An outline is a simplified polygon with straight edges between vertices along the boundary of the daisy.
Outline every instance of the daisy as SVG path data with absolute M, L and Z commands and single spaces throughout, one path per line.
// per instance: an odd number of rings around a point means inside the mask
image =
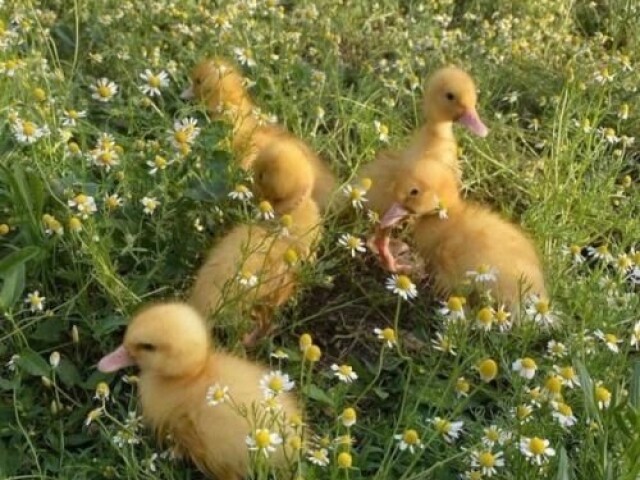
M 111 101 L 114 96 L 118 93 L 118 87 L 115 83 L 104 77 L 96 81 L 96 83 L 90 86 L 92 92 L 92 98 L 101 102 L 105 103 Z
M 325 467 L 329 465 L 330 461 L 328 454 L 328 450 L 324 448 L 319 448 L 321 449 L 310 450 L 307 457 L 308 461 L 316 465 L 321 467 Z
M 615 266 L 619 273 L 626 274 L 634 265 L 632 258 L 625 253 L 621 253 L 615 260 Z
M 527 438 L 529 437 L 522 437 L 520 441 L 520 450 L 531 463 L 537 465 L 541 465 L 549 460 L 549 457 L 555 456 L 555 450 L 549 446 L 550 442 L 548 440 L 537 437 Z
M 599 408 L 601 410 L 607 409 L 610 406 L 612 395 L 610 391 L 600 383 L 595 386 L 594 395 Z
M 221 386 L 217 383 L 207 389 L 205 398 L 208 405 L 211 406 L 216 406 L 230 400 L 229 394 L 229 390 L 228 386 Z
M 571 245 L 562 247 L 562 253 L 565 255 L 570 257 L 573 265 L 579 265 L 584 262 L 584 258 L 582 255 L 582 247 L 578 245 L 573 244 Z
M 511 319 L 511 313 L 507 311 L 505 305 L 501 305 L 495 313 L 494 317 L 494 321 L 501 332 L 505 332 L 511 329 L 513 323 Z
M 255 67 L 256 63 L 253 56 L 253 52 L 249 49 L 245 49 L 237 47 L 233 49 L 233 51 L 239 63 L 248 67 Z
M 242 184 L 236 184 L 235 189 L 228 194 L 229 197 L 235 200 L 243 201 L 247 201 L 253 198 L 253 194 L 249 188 Z
M 74 110 L 70 109 L 68 110 L 64 110 L 63 115 L 62 121 L 62 125 L 66 127 L 74 127 L 77 125 L 77 121 L 82 118 L 85 118 L 87 114 L 85 110 L 79 111 Z
M 48 127 L 38 127 L 34 122 L 18 120 L 11 127 L 15 137 L 21 144 L 34 144 L 36 141 L 49 133 Z
M 488 477 L 490 477 L 497 473 L 496 467 L 503 467 L 505 464 L 503 456 L 503 452 L 500 451 L 493 453 L 489 450 L 478 451 L 474 450 L 471 454 L 471 467 L 479 468 L 482 473 Z
M 482 442 L 487 447 L 491 448 L 496 445 L 504 445 L 511 437 L 510 433 L 505 431 L 501 429 L 495 425 L 491 425 L 490 427 L 484 429 L 483 433 Z
M 448 215 L 448 211 L 445 204 L 443 200 L 442 200 L 436 195 L 435 197 L 437 205 L 436 207 L 436 211 L 440 220 L 446 220 L 449 218 Z
M 490 382 L 495 379 L 499 371 L 497 363 L 491 358 L 487 358 L 478 363 L 476 367 L 481 378 L 486 383 Z
M 55 351 L 51 353 L 49 358 L 49 362 L 52 368 L 57 368 L 60 362 L 60 353 L 57 351 Z
M 386 288 L 394 293 L 398 295 L 405 300 L 408 300 L 417 297 L 418 292 L 415 284 L 413 284 L 410 278 L 404 275 L 393 274 L 386 282 Z
M 81 193 L 77 195 L 72 199 L 68 200 L 68 205 L 73 208 L 75 207 L 80 214 L 83 219 L 87 219 L 89 215 L 93 214 L 97 211 L 97 207 L 94 198 Z
M 272 433 L 267 429 L 257 429 L 251 434 L 246 437 L 245 441 L 250 451 L 256 451 L 264 454 L 265 457 L 268 457 L 270 453 L 276 452 L 276 446 L 282 444 L 282 437 L 276 433 Z
M 155 197 L 147 197 L 145 196 L 140 202 L 144 207 L 143 212 L 148 215 L 152 215 L 160 204 L 160 200 L 159 202 Z
M 141 74 L 139 76 L 145 83 L 139 87 L 142 93 L 151 97 L 156 96 L 161 96 L 160 88 L 166 88 L 169 84 L 168 72 L 162 71 L 155 75 L 151 70 L 147 69 Z
M 340 417 L 339 417 L 345 427 L 349 427 L 353 426 L 356 422 L 357 418 L 357 414 L 354 408 L 349 407 L 344 409 Z
M 43 214 L 43 222 L 45 225 L 45 232 L 48 236 L 54 234 L 61 235 L 64 233 L 64 229 L 61 223 L 53 216 L 48 214 Z
M 436 350 L 438 350 L 444 353 L 447 353 L 455 357 L 457 354 L 455 351 L 456 346 L 452 343 L 450 339 L 447 335 L 443 335 L 439 332 L 436 333 L 436 338 L 431 340 L 431 342 Z
M 200 129 L 197 125 L 197 120 L 191 117 L 188 117 L 174 122 L 173 129 L 169 131 L 172 145 L 176 148 L 180 150 L 193 143 L 200 133 Z
M 474 282 L 480 284 L 493 283 L 497 281 L 498 272 L 496 268 L 485 264 L 481 264 L 483 265 L 478 266 L 476 270 L 467 271 L 465 276 L 472 278 Z
M 587 247 L 587 254 L 591 257 L 595 259 L 600 260 L 606 263 L 611 263 L 614 259 L 613 255 L 609 251 L 607 243 L 602 245 L 598 247 L 591 246 Z
M 351 366 L 344 364 L 339 366 L 336 364 L 332 364 L 331 369 L 335 372 L 334 374 L 339 380 L 345 383 L 351 383 L 359 378 Z
M 528 304 L 525 310 L 531 319 L 537 324 L 544 327 L 548 327 L 551 326 L 557 322 L 557 316 L 551 311 L 548 300 L 542 298 L 534 294 L 529 296 L 528 300 Z
M 389 128 L 384 124 L 383 124 L 377 120 L 374 121 L 374 126 L 376 131 L 378 135 L 379 140 L 384 143 L 387 143 L 389 140 Z
M 463 427 L 464 423 L 463 421 L 459 421 L 451 422 L 445 419 L 438 417 L 434 417 L 431 421 L 436 431 L 444 438 L 446 442 L 451 443 L 458 439 Z
M 574 368 L 571 366 L 567 366 L 561 367 L 557 365 L 554 365 L 553 368 L 556 373 L 562 378 L 563 384 L 569 388 L 580 387 L 580 383 L 577 375 Z
M 622 339 L 620 339 L 614 334 L 609 333 L 605 334 L 599 329 L 594 332 L 595 336 L 602 341 L 603 341 L 609 350 L 615 353 L 619 353 L 619 349 L 618 344 L 622 343 Z
M 548 355 L 552 358 L 561 358 L 567 355 L 567 347 L 562 343 L 555 340 L 550 340 L 547 344 L 547 351 Z
M 291 380 L 288 374 L 284 374 L 278 370 L 276 371 L 272 371 L 262 377 L 260 381 L 260 387 L 263 392 L 264 397 L 267 398 L 275 397 L 284 392 L 288 392 L 294 388 L 295 382 Z
M 567 404 L 563 402 L 551 402 L 553 410 L 552 415 L 558 422 L 563 428 L 568 428 L 573 426 L 577 423 L 577 419 L 573 414 L 572 408 Z
M 454 387 L 457 397 L 468 397 L 469 392 L 471 387 L 470 383 L 464 378 L 466 377 L 459 377 L 456 381 L 456 383 Z
M 352 467 L 353 459 L 351 454 L 347 452 L 342 452 L 338 455 L 337 462 L 337 463 L 339 467 L 344 469 L 348 469 Z
M 114 167 L 119 164 L 119 156 L 116 150 L 110 147 L 102 149 L 100 148 L 91 151 L 91 158 L 94 165 L 98 167 L 103 168 L 108 172 Z
M 495 319 L 495 314 L 494 310 L 490 307 L 485 307 L 480 309 L 476 315 L 476 320 L 478 328 L 479 328 L 485 331 L 490 331 Z
M 466 304 L 466 300 L 464 297 L 454 296 L 450 296 L 445 305 L 443 302 L 443 307 L 438 309 L 438 313 L 444 316 L 449 320 L 465 320 L 464 305 Z
M 393 436 L 398 442 L 398 446 L 401 451 L 409 450 L 410 454 L 414 454 L 416 450 L 424 448 L 420 438 L 416 430 L 412 429 L 407 429 L 401 434 L 397 434 Z
M 343 193 L 350 201 L 353 207 L 358 210 L 363 208 L 363 203 L 368 202 L 366 195 L 367 191 L 359 186 L 348 185 L 343 188 Z
M 28 294 L 25 301 L 29 306 L 31 312 L 43 311 L 46 297 L 41 297 L 38 290 Z
M 537 370 L 537 364 L 531 357 L 526 357 L 516 360 L 512 365 L 512 369 L 517 372 L 518 372 L 520 376 L 528 380 L 530 380 L 534 377 Z
M 168 161 L 163 157 L 159 155 L 155 155 L 154 160 L 147 161 L 146 164 L 150 167 L 149 174 L 154 176 L 159 170 L 162 171 L 166 169 L 166 167 L 172 163 L 171 161 Z
M 106 194 L 105 196 L 104 203 L 108 210 L 114 210 L 118 208 L 123 205 L 124 202 L 122 198 L 117 194 Z
M 563 378 L 558 375 L 551 374 L 547 378 L 544 383 L 542 391 L 548 399 L 553 400 L 562 399 L 562 390 L 564 383 Z
M 281 349 L 277 349 L 275 352 L 271 353 L 271 355 L 270 356 L 279 360 L 284 360 L 289 358 L 289 356 L 285 351 Z
M 361 239 L 350 234 L 343 234 L 338 241 L 339 244 L 350 250 L 352 258 L 356 256 L 356 252 L 362 253 L 366 251 L 366 248 L 364 247 L 364 243 Z
M 533 388 L 525 387 L 525 392 L 529 399 L 531 405 L 535 407 L 540 407 L 543 400 L 545 399 L 543 393 L 542 388 L 539 386 Z
M 273 208 L 270 202 L 263 200 L 258 204 L 257 209 L 257 218 L 265 220 L 271 220 L 275 218 L 275 213 Z
M 384 329 L 376 328 L 375 327 L 374 332 L 379 340 L 381 340 L 386 343 L 387 348 L 393 348 L 397 343 L 396 334 L 394 329 L 388 327 Z

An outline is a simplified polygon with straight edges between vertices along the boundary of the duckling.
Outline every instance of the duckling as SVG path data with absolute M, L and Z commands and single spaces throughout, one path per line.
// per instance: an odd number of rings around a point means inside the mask
M 468 73 L 456 67 L 445 67 L 436 71 L 427 83 L 422 102 L 424 121 L 423 126 L 415 132 L 407 148 L 402 151 L 381 151 L 372 162 L 364 167 L 358 177 L 371 179 L 372 185 L 368 192 L 368 207 L 381 215 L 388 209 L 392 202 L 391 184 L 390 180 L 394 175 L 400 161 L 410 162 L 419 161 L 438 161 L 444 163 L 454 171 L 458 184 L 461 180 L 461 170 L 458 159 L 457 143 L 453 131 L 453 122 L 458 122 L 480 137 L 485 137 L 489 131 L 480 118 L 476 109 L 477 95 L 474 81 Z
M 203 60 L 191 72 L 192 83 L 180 96 L 184 99 L 196 98 L 204 101 L 213 117 L 218 119 L 226 111 L 233 121 L 233 130 L 232 149 L 238 158 L 239 166 L 245 170 L 250 169 L 260 151 L 267 147 L 271 142 L 281 140 L 295 140 L 299 142 L 299 148 L 305 152 L 312 166 L 315 175 L 313 193 L 313 197 L 322 211 L 327 206 L 335 189 L 336 183 L 335 177 L 330 168 L 302 140 L 295 137 L 280 125 L 264 124 L 256 114 L 257 108 L 245 87 L 245 80 L 235 67 L 226 60 L 217 58 Z
M 460 195 L 454 171 L 441 162 L 420 162 L 407 164 L 398 173 L 393 188 L 396 201 L 381 219 L 381 227 L 386 230 L 408 216 L 416 216 L 412 234 L 416 248 L 425 261 L 428 272 L 432 275 L 437 293 L 448 296 L 472 277 L 469 272 L 490 270 L 495 273 L 495 281 L 488 285 L 495 297 L 502 302 L 513 305 L 518 304 L 522 293 L 534 293 L 542 297 L 547 296 L 542 268 L 537 252 L 531 241 L 519 227 L 505 220 L 484 206 L 463 200 Z
M 287 392 L 280 393 L 276 399 L 283 408 L 277 413 L 269 413 L 261 407 L 265 398 L 260 388 L 260 381 L 269 371 L 258 364 L 213 349 L 203 318 L 191 307 L 182 303 L 162 303 L 144 309 L 129 322 L 122 345 L 99 361 L 98 369 L 103 372 L 112 372 L 134 364 L 140 369 L 138 393 L 144 419 L 152 428 L 158 441 L 162 443 L 170 434 L 178 453 L 190 459 L 201 471 L 219 480 L 243 480 L 249 472 L 250 460 L 245 439 L 257 428 L 266 428 L 285 438 L 290 434 L 289 421 L 299 415 L 295 397 Z M 269 457 L 270 464 L 277 469 L 285 469 L 287 465 L 285 448 L 281 444 Z M 208 389 L 217 386 L 223 394 L 218 404 L 212 406 L 207 403 Z M 241 409 L 249 413 L 247 417 L 240 415 Z
M 307 156 L 295 140 L 285 139 L 274 142 L 259 153 L 253 166 L 256 193 L 270 203 L 275 213 L 283 220 L 283 216 L 288 215 L 291 223 L 284 235 L 271 231 L 267 225 L 239 225 L 214 245 L 198 274 L 188 302 L 207 318 L 224 306 L 236 306 L 240 312 L 251 313 L 258 326 L 244 338 L 245 344 L 250 346 L 267 331 L 273 311 L 292 296 L 296 287 L 299 261 L 311 261 L 314 250 L 322 231 L 319 209 L 311 197 L 314 175 Z

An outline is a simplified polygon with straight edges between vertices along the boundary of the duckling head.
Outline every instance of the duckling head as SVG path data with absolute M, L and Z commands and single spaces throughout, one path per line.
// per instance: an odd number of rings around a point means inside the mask
M 423 99 L 423 114 L 428 121 L 441 122 L 458 122 L 480 137 L 485 137 L 489 131 L 480 118 L 476 110 L 477 96 L 475 83 L 469 74 L 459 68 L 451 66 L 439 69 L 432 75 L 427 84 Z
M 399 223 L 408 216 L 423 216 L 436 214 L 451 207 L 455 207 L 460 201 L 455 173 L 449 166 L 437 161 L 429 161 L 425 162 L 411 162 L 398 169 L 396 179 L 393 184 L 393 194 L 396 202 L 385 212 L 380 221 L 380 227 L 389 228 Z
M 215 105 L 221 108 L 228 104 L 237 104 L 240 99 L 246 95 L 243 78 L 234 66 L 226 60 L 220 58 L 204 59 L 194 67 L 191 73 L 191 85 L 182 92 L 180 96 L 183 100 L 197 98 L 195 99 L 207 100 L 211 105 Z
M 137 365 L 142 372 L 163 377 L 173 377 L 188 376 L 201 371 L 205 364 L 209 351 L 209 339 L 203 318 L 191 307 L 182 303 L 166 303 L 154 305 L 143 310 L 132 319 L 127 329 L 122 345 L 101 359 L 98 365 L 99 371 L 112 372 L 131 365 Z
M 264 199 L 270 202 L 276 212 L 280 214 L 290 213 L 304 200 L 310 196 L 314 180 L 314 172 L 305 152 L 301 146 L 295 141 L 287 139 L 278 139 L 271 142 L 265 149 L 261 150 L 253 164 L 254 178 L 256 193 Z

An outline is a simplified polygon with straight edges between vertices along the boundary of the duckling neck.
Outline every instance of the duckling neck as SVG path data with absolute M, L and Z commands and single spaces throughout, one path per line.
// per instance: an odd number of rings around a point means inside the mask
M 292 230 L 299 235 L 307 233 L 318 225 L 320 221 L 320 216 L 318 208 L 315 202 L 309 197 L 301 199 L 297 206 L 290 212 L 293 221 Z
M 428 120 L 423 127 L 422 131 L 422 135 L 427 146 L 437 142 L 451 143 L 454 147 L 456 143 L 453 131 L 453 123 L 450 121 L 442 121 Z
M 242 108 L 235 116 L 233 126 L 233 146 L 234 150 L 238 150 L 247 145 L 249 142 L 255 131 L 259 126 L 258 120 L 251 109 Z

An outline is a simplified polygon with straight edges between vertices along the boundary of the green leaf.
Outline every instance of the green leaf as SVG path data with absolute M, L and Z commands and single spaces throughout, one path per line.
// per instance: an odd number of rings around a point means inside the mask
M 27 246 L 6 256 L 0 260 L 0 278 L 5 274 L 19 265 L 23 264 L 35 257 L 41 253 L 41 249 L 34 246 Z
M 633 363 L 633 371 L 630 384 L 630 392 L 629 399 L 630 403 L 636 410 L 640 409 L 640 360 L 636 359 Z
M 310 384 L 304 390 L 304 394 L 310 398 L 317 401 L 321 402 L 333 407 L 334 405 L 333 399 L 324 392 L 324 391 L 314 384 Z
M 584 395 L 585 404 L 588 420 L 596 420 L 600 421 L 600 413 L 597 407 L 594 394 L 594 387 L 593 382 L 585 365 L 579 360 L 575 360 L 575 367 L 580 380 L 580 385 Z
M 51 368 L 47 361 L 46 361 L 37 353 L 30 349 L 26 349 L 19 353 L 19 358 L 16 362 L 17 365 L 28 373 L 35 376 L 49 376 Z
M 58 376 L 62 382 L 66 385 L 70 387 L 79 384 L 81 381 L 81 377 L 79 372 L 77 368 L 69 359 L 63 358 L 60 362 L 59 366 L 56 370 Z
M 25 264 L 19 264 L 3 276 L 4 280 L 0 292 L 0 310 L 6 310 L 10 308 L 18 301 L 19 301 L 24 291 L 25 285 Z
M 558 468 L 556 478 L 556 480 L 570 480 L 570 473 L 569 462 L 566 450 L 563 446 L 559 450 L 558 464 Z

